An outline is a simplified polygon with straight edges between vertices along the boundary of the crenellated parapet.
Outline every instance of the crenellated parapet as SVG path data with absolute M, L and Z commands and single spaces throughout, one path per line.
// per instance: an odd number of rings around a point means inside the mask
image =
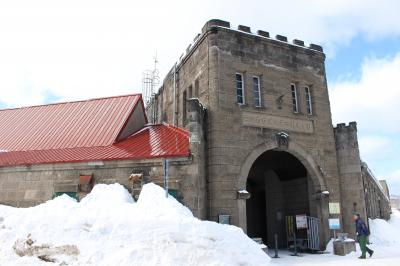
M 320 52 L 323 52 L 323 48 L 319 45 L 311 43 L 310 43 L 308 47 L 306 47 L 304 41 L 296 39 L 295 39 L 290 43 L 288 42 L 288 38 L 286 36 L 277 34 L 275 37 L 275 40 L 293 45 L 303 47 L 306 49 L 309 49 Z M 232 30 L 236 30 L 232 28 L 231 29 L 230 22 L 225 21 L 217 19 L 211 19 L 213 20 L 209 20 L 203 27 L 202 30 L 202 34 L 204 34 L 210 30 L 211 30 L 216 27 L 227 28 Z M 264 38 L 271 39 L 270 36 L 269 32 L 262 30 L 258 30 L 256 34 L 252 34 L 251 27 L 243 25 L 239 25 L 237 29 L 237 31 L 248 33 L 257 36 Z
M 334 132 L 336 143 L 336 148 L 337 150 L 349 148 L 358 148 L 357 126 L 357 122 L 350 122 L 348 126 L 344 123 L 336 124 L 338 125 L 334 128 Z

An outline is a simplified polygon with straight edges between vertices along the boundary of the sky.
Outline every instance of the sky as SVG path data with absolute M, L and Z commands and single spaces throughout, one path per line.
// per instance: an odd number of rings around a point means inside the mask
M 206 21 L 215 17 L 231 22 L 231 28 L 240 24 L 250 26 L 254 33 L 259 29 L 269 31 L 272 37 L 277 34 L 286 35 L 290 39 L 298 39 L 322 45 L 326 54 L 326 66 L 333 120 L 333 124 L 357 121 L 361 157 L 369 166 L 377 178 L 385 178 L 389 184 L 392 194 L 400 195 L 400 117 L 397 102 L 400 97 L 400 84 L 398 80 L 400 73 L 400 1 L 396 0 L 305 0 L 291 1 L 287 0 L 273 1 L 206 0 L 198 1 L 171 0 L 167 1 L 77 0 L 62 1 L 56 0 L 0 0 L 0 108 L 5 108 L 141 92 L 142 71 L 153 68 L 154 57 L 157 53 L 161 80 L 170 69 L 194 38 Z

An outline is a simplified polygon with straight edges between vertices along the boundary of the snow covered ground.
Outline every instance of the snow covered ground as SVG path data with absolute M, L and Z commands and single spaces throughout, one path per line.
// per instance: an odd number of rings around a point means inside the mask
M 260 248 L 260 246 L 247 237 L 238 227 L 197 220 L 189 210 L 171 197 L 166 200 L 164 190 L 160 187 L 150 183 L 144 186 L 137 203 L 135 203 L 127 190 L 117 183 L 112 185 L 96 185 L 91 193 L 79 203 L 67 196 L 61 196 L 35 207 L 29 208 L 13 208 L 0 205 L 0 265 L 58 265 L 63 264 L 74 265 L 180 265 L 267 265 L 270 259 Z
M 359 251 L 342 258 L 328 253 L 321 255 L 308 255 L 304 254 L 300 257 L 292 257 L 286 252 L 280 252 L 281 259 L 271 259 L 250 239 L 239 228 L 196 219 L 189 210 L 171 197 L 166 200 L 163 188 L 152 184 L 145 185 L 136 203 L 126 190 L 119 184 L 112 185 L 96 185 L 91 193 L 79 203 L 67 196 L 61 196 L 35 207 L 29 208 L 14 208 L 0 205 L 0 265 L 164 265 L 243 265 L 342 265 L 373 265 L 386 266 L 393 265 L 400 266 L 400 213 L 395 211 L 389 223 L 380 219 L 371 221 L 371 248 L 375 250 L 374 257 L 366 260 L 358 260 Z M 332 251 L 332 247 L 328 247 L 327 251 Z
M 335 265 L 346 266 L 367 265 L 372 266 L 400 266 L 400 212 L 397 210 L 393 210 L 393 213 L 389 222 L 380 219 L 370 220 L 370 224 L 371 234 L 370 239 L 371 245 L 368 246 L 375 251 L 372 257 L 365 260 L 358 259 L 361 253 L 359 246 L 357 245 L 357 252 L 353 252 L 345 257 L 333 255 L 333 247 L 331 242 L 327 245 L 326 254 L 321 255 L 301 254 L 301 257 L 293 257 L 287 252 L 282 252 L 279 259 L 272 259 L 270 265 L 291 265 L 295 266 L 312 265 L 318 265 L 331 266 Z M 271 252 L 270 256 L 274 256 Z

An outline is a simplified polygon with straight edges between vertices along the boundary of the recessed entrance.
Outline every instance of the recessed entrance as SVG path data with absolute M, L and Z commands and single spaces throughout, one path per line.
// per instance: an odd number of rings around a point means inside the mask
M 250 237 L 258 238 L 262 238 L 263 242 L 272 248 L 274 245 L 274 235 L 277 233 L 280 247 L 287 247 L 285 216 L 299 215 L 317 216 L 315 202 L 311 200 L 310 195 L 314 194 L 314 189 L 309 174 L 303 164 L 294 156 L 288 152 L 275 150 L 269 150 L 260 155 L 253 164 L 249 172 L 247 183 L 247 189 L 251 196 L 246 202 L 247 232 Z

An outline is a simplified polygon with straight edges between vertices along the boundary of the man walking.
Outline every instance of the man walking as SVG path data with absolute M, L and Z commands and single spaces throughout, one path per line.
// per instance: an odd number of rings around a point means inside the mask
M 359 258 L 360 259 L 366 259 L 366 252 L 368 252 L 370 257 L 373 255 L 374 251 L 370 249 L 367 247 L 368 237 L 370 234 L 370 232 L 364 221 L 360 218 L 360 214 L 356 213 L 355 213 L 353 217 L 354 221 L 355 221 L 356 227 L 357 236 L 360 247 L 362 254 Z

